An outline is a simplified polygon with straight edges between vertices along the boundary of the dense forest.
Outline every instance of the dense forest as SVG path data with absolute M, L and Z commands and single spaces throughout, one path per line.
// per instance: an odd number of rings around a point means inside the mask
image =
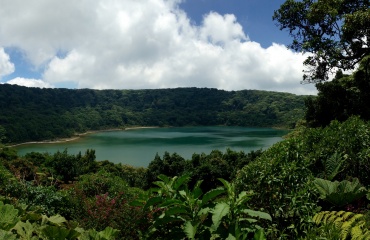
M 74 155 L 65 151 L 52 154 L 32 152 L 20 157 L 13 148 L 2 145 L 0 149 L 0 239 L 76 239 L 80 240 L 141 239 L 286 239 L 327 240 L 370 239 L 370 112 L 368 104 L 370 99 L 370 50 L 368 46 L 370 19 L 370 1 L 292 1 L 288 0 L 276 11 L 274 17 L 294 38 L 291 49 L 313 52 L 305 63 L 313 68 L 303 80 L 317 83 L 318 96 L 306 99 L 304 117 L 284 139 L 267 149 L 247 153 L 228 150 L 224 152 L 214 150 L 210 154 L 196 153 L 188 160 L 175 153 L 167 152 L 162 156 L 156 155 L 146 169 L 106 161 L 96 161 L 93 148 Z M 301 98 L 293 95 L 253 91 L 228 92 L 212 89 L 174 89 L 125 91 L 111 90 L 107 91 L 52 89 L 31 89 L 3 84 L 0 96 L 4 112 L 1 116 L 0 140 L 19 142 L 37 136 L 41 139 L 66 135 L 85 130 L 136 125 L 180 126 L 188 124 L 201 125 L 219 124 L 265 126 L 284 125 L 283 118 L 289 124 L 294 124 L 293 111 L 300 113 Z M 330 68 L 349 69 L 356 66 L 353 74 L 345 74 L 339 70 L 332 81 L 326 81 Z M 289 109 L 276 99 L 291 100 Z M 43 129 L 38 122 L 45 124 Z
M 237 91 L 226 91 L 214 89 L 185 88 L 146 90 L 119 90 L 61 89 L 48 89 L 30 88 L 5 84 L 0 86 L 0 124 L 5 130 L 5 136 L 8 142 L 21 142 L 69 137 L 76 133 L 80 133 L 89 130 L 97 130 L 111 128 L 123 128 L 129 126 L 199 126 L 222 125 L 274 127 L 289 127 L 294 126 L 295 122 L 304 115 L 304 97 L 286 93 L 271 92 L 251 90 Z

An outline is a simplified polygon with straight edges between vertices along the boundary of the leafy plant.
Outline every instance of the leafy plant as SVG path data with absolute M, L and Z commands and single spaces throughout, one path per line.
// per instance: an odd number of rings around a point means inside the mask
M 324 179 L 316 178 L 313 182 L 316 188 L 320 194 L 320 198 L 331 203 L 332 204 L 339 207 L 346 205 L 366 195 L 367 191 L 359 182 L 357 178 L 356 178 L 351 182 L 347 180 L 344 180 L 340 182 L 337 181 L 333 182 Z
M 15 226 L 20 219 L 18 216 L 18 210 L 14 208 L 14 206 L 7 204 L 4 205 L 3 202 L 0 202 L 0 229 L 5 230 L 9 230 Z
M 238 196 L 235 191 L 235 186 L 225 180 L 219 179 L 225 187 L 213 189 L 204 194 L 200 187 L 202 182 L 199 180 L 192 190 L 189 190 L 186 183 L 189 181 L 189 176 L 185 176 L 169 178 L 163 175 L 158 176 L 162 181 L 153 182 L 160 188 L 151 190 L 155 195 L 146 200 L 142 200 L 141 204 L 147 208 L 151 208 L 153 212 L 153 222 L 146 236 L 152 238 L 159 237 L 169 239 L 181 239 L 185 237 L 189 239 L 204 239 L 219 238 L 224 239 L 229 238 L 246 239 L 251 233 L 262 238 L 264 235 L 256 223 L 258 218 L 271 220 L 270 214 L 251 210 L 246 208 L 246 203 L 249 199 L 250 194 L 242 191 Z M 140 202 L 135 203 L 140 205 Z M 223 197 L 219 196 L 226 195 Z
M 282 233 L 294 238 L 299 238 L 302 234 L 311 224 L 311 217 L 317 212 L 317 198 L 311 188 L 313 177 L 309 168 L 310 162 L 305 157 L 302 150 L 304 146 L 300 140 L 296 138 L 292 138 L 278 143 L 268 149 L 258 158 L 240 170 L 236 179 L 236 186 L 239 191 L 254 191 L 248 203 L 249 207 L 256 209 L 260 209 L 269 213 L 274 221 L 265 223 L 263 226 L 269 229 L 268 237 L 273 238 L 281 237 Z
M 110 240 L 114 239 L 118 235 L 119 231 L 108 227 L 102 231 L 98 232 L 94 229 L 90 230 L 86 230 L 79 228 L 77 223 L 72 221 L 68 221 L 63 217 L 59 215 L 55 215 L 50 217 L 38 213 L 34 211 L 27 210 L 27 206 L 20 206 L 21 212 L 12 205 L 0 202 L 0 239 L 27 239 L 31 240 L 46 239 L 62 240 L 69 239 L 83 239 Z
M 334 224 L 335 226 L 340 232 L 341 239 L 347 239 L 347 237 L 351 237 L 351 239 L 370 239 L 370 230 L 364 226 L 366 226 L 366 222 L 365 218 L 363 214 L 358 214 L 350 212 L 340 211 L 323 211 L 318 213 L 313 217 L 313 221 L 317 224 Z

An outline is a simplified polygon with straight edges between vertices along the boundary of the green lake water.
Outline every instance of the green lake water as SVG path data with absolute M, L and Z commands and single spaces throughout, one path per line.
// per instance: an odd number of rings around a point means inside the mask
M 154 158 L 157 152 L 162 157 L 165 151 L 171 154 L 175 152 L 186 159 L 190 159 L 193 153 L 209 153 L 214 149 L 224 151 L 228 148 L 237 151 L 241 151 L 248 152 L 252 150 L 265 149 L 277 142 L 282 140 L 282 136 L 289 132 L 285 130 L 266 128 L 227 127 L 221 126 L 215 127 L 192 127 L 170 128 L 152 128 L 136 129 L 121 131 L 114 131 L 100 132 L 86 135 L 74 141 L 62 143 L 44 144 L 29 144 L 16 147 L 19 154 L 22 155 L 32 151 L 53 153 L 67 149 L 69 153 L 77 154 L 80 150 L 83 154 L 88 149 L 95 149 L 97 160 L 108 160 L 112 162 L 146 167 Z

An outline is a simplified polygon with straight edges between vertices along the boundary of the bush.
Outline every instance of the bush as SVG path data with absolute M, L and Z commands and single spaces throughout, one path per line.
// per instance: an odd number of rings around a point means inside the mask
M 252 191 L 255 193 L 249 202 L 251 208 L 266 211 L 270 214 L 274 225 L 270 225 L 271 234 L 272 238 L 283 233 L 287 234 L 291 237 L 297 237 L 310 225 L 310 216 L 314 215 L 316 211 L 316 203 L 317 196 L 313 195 L 311 191 L 311 183 L 314 177 L 308 167 L 310 163 L 302 153 L 302 147 L 301 142 L 295 139 L 289 139 L 276 144 L 264 152 L 261 157 L 247 165 L 239 172 L 236 181 L 236 185 L 239 191 Z
M 42 213 L 49 216 L 57 214 L 61 214 L 70 219 L 72 215 L 75 208 L 70 201 L 67 192 L 57 191 L 53 186 L 33 186 L 31 182 L 16 182 L 14 181 L 6 186 L 4 190 L 5 194 L 8 196 L 16 198 L 21 202 L 29 205 L 38 206 L 42 209 Z

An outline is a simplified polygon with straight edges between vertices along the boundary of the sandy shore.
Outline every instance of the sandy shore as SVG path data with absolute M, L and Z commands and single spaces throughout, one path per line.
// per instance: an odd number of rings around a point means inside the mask
M 120 128 L 108 129 L 102 130 L 98 130 L 88 131 L 83 133 L 79 133 L 74 136 L 70 138 L 63 138 L 54 140 L 34 141 L 27 142 L 11 145 L 5 146 L 8 147 L 14 147 L 22 145 L 33 144 L 50 144 L 67 142 L 74 141 L 80 139 L 80 137 L 90 134 L 101 132 L 116 131 L 122 131 L 139 129 L 154 128 L 159 128 L 155 126 L 144 127 L 140 126 L 142 127 L 134 127 Z

